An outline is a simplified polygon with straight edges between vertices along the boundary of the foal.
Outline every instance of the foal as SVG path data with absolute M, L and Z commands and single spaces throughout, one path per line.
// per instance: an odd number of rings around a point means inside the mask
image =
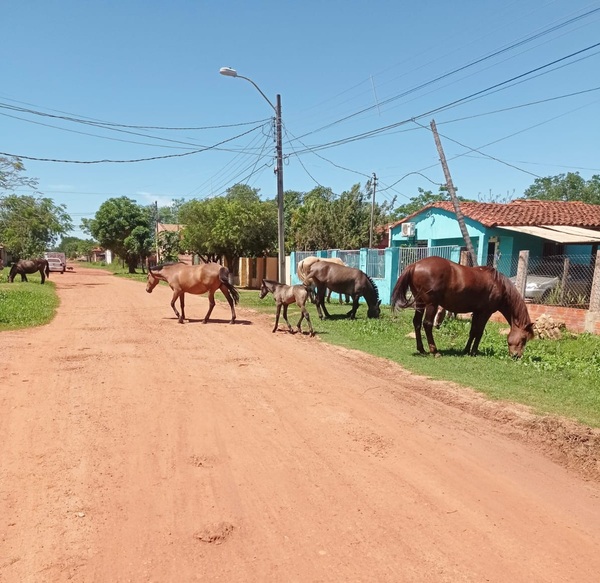
M 276 302 L 276 320 L 272 333 L 277 331 L 281 309 L 283 306 L 283 316 L 288 326 L 290 332 L 294 333 L 293 329 L 288 320 L 287 315 L 288 306 L 295 302 L 301 310 L 302 314 L 297 326 L 299 332 L 302 332 L 301 325 L 303 319 L 306 318 L 310 329 L 310 337 L 315 335 L 310 318 L 309 314 L 305 306 L 306 302 L 309 297 L 309 289 L 301 284 L 291 286 L 271 280 L 263 279 L 260 292 L 260 299 L 262 299 L 270 292 L 272 293 Z

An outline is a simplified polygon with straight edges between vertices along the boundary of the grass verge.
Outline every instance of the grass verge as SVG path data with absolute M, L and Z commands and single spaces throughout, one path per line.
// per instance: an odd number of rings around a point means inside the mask
M 40 275 L 28 275 L 28 282 L 0 283 L 0 331 L 40 326 L 49 323 L 53 318 L 60 303 L 54 286 L 48 279 L 44 285 L 40 285 Z

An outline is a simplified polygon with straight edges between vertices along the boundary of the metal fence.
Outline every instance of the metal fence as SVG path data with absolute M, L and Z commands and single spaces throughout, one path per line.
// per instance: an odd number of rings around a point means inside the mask
M 460 256 L 460 246 L 456 245 L 449 245 L 447 246 L 421 247 L 404 247 L 400 248 L 400 254 L 398 266 L 398 277 L 402 273 L 407 266 L 419 260 L 432 256 L 439 256 L 455 262 L 459 262 Z
M 595 255 L 561 255 L 545 257 L 530 257 L 528 262 L 525 295 L 526 302 L 547 305 L 554 305 L 587 309 L 589 305 L 595 264 Z M 511 281 L 515 282 L 519 259 L 515 258 L 498 266 L 500 271 L 510 276 Z

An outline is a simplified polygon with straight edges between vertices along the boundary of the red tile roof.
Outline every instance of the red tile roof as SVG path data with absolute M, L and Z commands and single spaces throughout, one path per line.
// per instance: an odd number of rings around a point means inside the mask
M 506 204 L 492 203 L 460 202 L 461 211 L 465 217 L 477 221 L 486 227 L 551 225 L 558 226 L 574 226 L 586 228 L 600 228 L 600 205 L 587 204 L 579 201 L 567 202 L 519 199 Z M 431 208 L 438 208 L 454 213 L 454 206 L 449 200 L 428 205 L 391 226 L 395 226 L 405 222 Z

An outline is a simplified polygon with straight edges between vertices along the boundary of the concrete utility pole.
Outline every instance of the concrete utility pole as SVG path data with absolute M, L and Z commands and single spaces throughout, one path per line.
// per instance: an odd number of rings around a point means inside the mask
M 464 240 L 473 265 L 474 266 L 478 266 L 477 258 L 469 235 L 466 226 L 463 215 L 461 211 L 459 202 L 452 180 L 441 143 L 434 119 L 431 122 L 431 127 L 446 180 L 446 184 L 454 207 L 457 220 Z
M 159 259 L 159 225 L 158 204 L 156 200 L 155 203 L 155 235 L 156 257 L 156 261 L 158 265 L 160 263 Z
M 374 221 L 375 199 L 376 192 L 377 178 L 375 173 L 373 173 L 372 198 L 371 218 L 370 223 L 370 229 L 369 248 L 373 248 L 373 239 Z

